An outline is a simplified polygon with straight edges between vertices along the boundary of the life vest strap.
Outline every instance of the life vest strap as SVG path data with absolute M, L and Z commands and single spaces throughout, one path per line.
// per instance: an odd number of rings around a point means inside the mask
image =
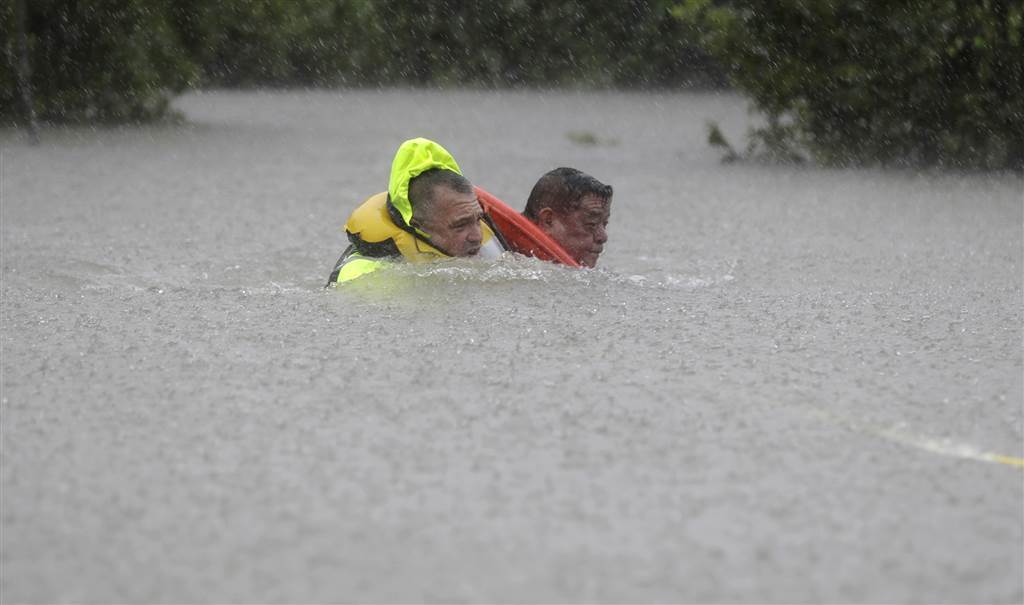
M 346 230 L 348 238 L 352 245 L 361 255 L 372 258 L 399 257 L 401 253 L 394 240 L 390 238 L 379 242 L 370 242 L 365 240 L 357 233 L 353 233 Z

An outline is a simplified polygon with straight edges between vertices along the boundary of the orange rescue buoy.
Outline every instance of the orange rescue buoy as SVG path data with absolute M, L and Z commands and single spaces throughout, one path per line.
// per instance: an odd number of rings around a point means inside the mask
M 557 262 L 570 267 L 580 267 L 579 263 L 574 259 L 554 240 L 528 219 L 482 188 L 474 187 L 483 208 L 491 217 L 512 251 L 543 260 Z

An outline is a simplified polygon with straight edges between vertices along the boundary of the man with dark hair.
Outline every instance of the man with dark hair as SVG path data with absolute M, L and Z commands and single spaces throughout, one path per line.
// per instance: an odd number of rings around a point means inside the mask
M 523 215 L 554 240 L 582 266 L 594 267 L 607 239 L 607 228 L 613 191 L 611 186 L 603 184 L 595 178 L 574 168 L 560 167 L 545 174 L 537 182 L 530 193 Z
M 440 144 L 422 138 L 405 141 L 397 152 L 392 165 L 388 190 L 370 197 L 351 214 L 345 226 L 350 245 L 339 259 L 327 284 L 343 282 L 376 270 L 387 259 L 404 259 L 414 263 L 451 257 L 497 257 L 505 248 L 480 204 L 472 184 L 463 176 L 455 160 Z

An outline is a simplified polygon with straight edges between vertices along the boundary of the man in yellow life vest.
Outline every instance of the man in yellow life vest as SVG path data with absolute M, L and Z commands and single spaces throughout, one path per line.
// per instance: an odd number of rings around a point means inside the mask
M 351 244 L 340 257 L 328 281 L 328 285 L 348 281 L 378 269 L 389 260 L 403 259 L 410 262 L 423 262 L 453 257 L 474 257 L 495 258 L 508 248 L 480 205 L 471 182 L 465 178 L 451 154 L 437 143 L 423 138 L 415 138 L 404 142 L 399 148 L 392 163 L 388 191 L 371 196 L 351 214 L 344 228 Z

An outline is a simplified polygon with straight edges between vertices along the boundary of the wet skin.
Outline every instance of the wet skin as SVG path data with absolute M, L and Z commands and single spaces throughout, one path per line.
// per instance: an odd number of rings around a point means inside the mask
M 549 208 L 542 208 L 538 214 L 538 226 L 563 247 L 567 253 L 583 266 L 594 267 L 607 239 L 607 227 L 610 216 L 610 201 L 605 201 L 595 196 L 590 195 L 583 198 L 577 208 L 566 214 L 560 214 Z
M 439 186 L 435 192 L 435 200 L 427 216 L 413 218 L 413 224 L 429 235 L 433 244 L 449 254 L 458 257 L 474 256 L 479 252 L 482 242 L 482 234 L 480 223 L 483 212 L 475 193 L 459 193 L 446 186 Z

